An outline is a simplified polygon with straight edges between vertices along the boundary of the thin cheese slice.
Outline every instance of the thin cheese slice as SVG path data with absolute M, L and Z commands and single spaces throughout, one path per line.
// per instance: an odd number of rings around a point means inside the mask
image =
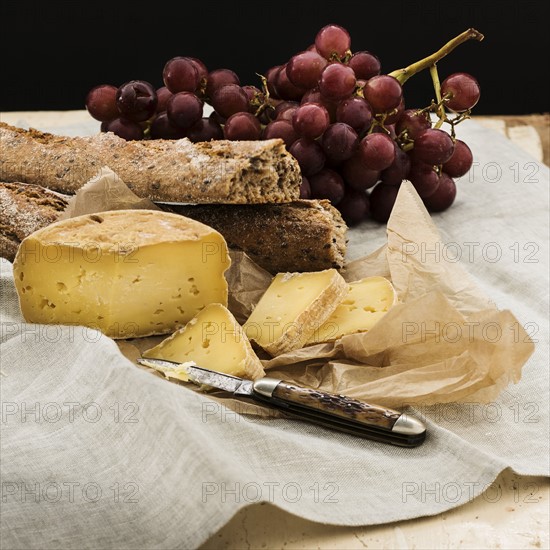
M 23 315 L 26 321 L 34 323 L 80 325 L 96 328 L 112 338 L 126 338 L 170 333 L 184 325 L 209 303 L 227 304 L 228 290 L 224 274 L 230 263 L 227 246 L 222 236 L 210 227 L 179 215 L 149 210 L 120 210 L 76 217 L 55 223 L 30 235 L 21 244 L 14 262 L 14 276 Z
M 383 277 L 370 277 L 350 283 L 348 294 L 325 323 L 318 328 L 308 342 L 310 344 L 333 341 L 345 335 L 368 331 L 378 322 L 397 301 L 397 295 L 393 286 L 390 281 Z
M 348 292 L 348 285 L 334 268 L 325 271 L 306 273 L 281 273 L 276 276 L 258 303 L 243 327 L 248 337 L 273 356 L 301 348 L 312 336 L 315 330 L 327 320 Z
M 143 357 L 161 359 L 182 363 L 191 361 L 200 367 L 220 372 L 250 379 L 256 379 L 264 376 L 262 364 L 254 352 L 248 340 L 241 327 L 230 312 L 223 306 L 219 304 L 211 304 L 205 308 L 183 328 L 156 346 L 143 353 Z M 187 381 L 187 376 L 182 369 L 177 369 L 173 373 L 166 371 L 165 376 Z

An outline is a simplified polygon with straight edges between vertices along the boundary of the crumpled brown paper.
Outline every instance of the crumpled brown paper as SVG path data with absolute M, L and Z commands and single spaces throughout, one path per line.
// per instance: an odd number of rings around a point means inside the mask
M 334 343 L 318 344 L 262 361 L 270 376 L 398 408 L 411 404 L 431 405 L 436 403 L 493 401 L 509 383 L 519 381 L 522 367 L 533 351 L 535 345 L 510 311 L 498 311 L 489 298 L 485 296 L 461 266 L 437 254 L 425 254 L 425 250 L 436 250 L 443 246 L 440 235 L 412 185 L 404 181 L 387 226 L 388 244 L 366 257 L 348 264 L 342 272 L 347 281 L 378 275 L 391 279 L 400 300 L 369 332 L 346 336 Z M 68 208 L 69 216 L 122 208 L 147 208 L 143 200 L 134 195 L 114 173 L 104 170 L 81 189 Z M 233 265 L 227 276 L 230 286 L 229 307 L 240 322 L 244 322 L 272 278 L 243 253 L 232 253 Z M 164 337 L 151 337 L 119 343 L 122 352 L 134 362 L 140 352 L 158 343 Z M 240 413 L 276 416 L 271 411 L 226 397 L 222 403 Z M 223 393 L 215 392 L 212 397 L 221 397 Z
M 131 191 L 117 174 L 105 165 L 70 199 L 66 208 L 58 219 L 63 219 L 110 210 L 137 209 L 159 210 L 161 209 L 148 199 L 140 198 Z

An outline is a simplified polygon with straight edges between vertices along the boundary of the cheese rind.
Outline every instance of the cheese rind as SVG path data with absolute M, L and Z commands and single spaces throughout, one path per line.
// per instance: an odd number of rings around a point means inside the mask
M 250 379 L 255 379 L 264 376 L 262 364 L 254 352 L 249 341 L 241 327 L 227 308 L 219 304 L 212 304 L 207 306 L 183 328 L 179 330 L 156 346 L 144 352 L 142 357 L 161 359 L 182 363 L 192 361 L 201 367 L 220 372 Z M 174 373 L 165 372 L 165 376 L 187 381 L 186 375 L 181 369 Z
M 391 307 L 397 303 L 397 293 L 389 280 L 383 277 L 374 276 L 365 278 L 349 284 L 349 290 L 346 296 L 325 323 L 318 328 L 306 344 L 313 344 L 337 340 L 345 335 L 368 331 L 384 316 Z
M 248 337 L 273 356 L 303 347 L 313 334 L 315 330 L 327 320 L 348 292 L 348 285 L 339 273 L 333 268 L 325 271 L 300 273 L 281 273 L 276 276 L 258 303 L 243 327 Z
M 230 264 L 226 242 L 222 236 L 210 227 L 178 215 L 158 211 L 140 210 L 121 210 L 77 217 L 57 222 L 32 234 L 22 241 L 14 262 L 14 276 L 22 312 L 26 321 L 35 323 L 81 325 L 96 328 L 112 338 L 127 338 L 170 333 L 184 325 L 209 303 L 227 304 L 228 291 L 224 273 Z

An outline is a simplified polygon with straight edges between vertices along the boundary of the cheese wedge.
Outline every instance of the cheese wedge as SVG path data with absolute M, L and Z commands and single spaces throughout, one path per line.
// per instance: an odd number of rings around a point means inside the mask
M 349 290 L 346 296 L 325 323 L 318 328 L 307 343 L 312 344 L 333 341 L 345 335 L 368 331 L 384 316 L 391 307 L 397 303 L 397 295 L 391 282 L 385 278 L 376 276 L 366 278 L 349 284 Z
M 144 352 L 142 357 L 161 359 L 183 363 L 193 361 L 197 366 L 220 372 L 250 379 L 256 379 L 264 376 L 262 364 L 252 349 L 251 345 L 241 327 L 230 312 L 220 304 L 212 304 L 207 306 L 183 328 L 156 346 Z M 163 370 L 166 377 L 187 381 L 187 376 L 183 369 L 176 369 L 172 372 Z
M 273 356 L 303 347 L 315 332 L 329 317 L 346 295 L 349 286 L 334 268 L 325 271 L 300 273 L 281 273 L 276 276 L 258 303 L 243 327 L 248 337 Z
M 127 338 L 170 333 L 184 325 L 209 303 L 227 304 L 228 290 L 224 274 L 230 263 L 226 242 L 220 234 L 208 226 L 176 214 L 146 210 L 121 210 L 77 217 L 57 222 L 30 235 L 20 245 L 14 263 L 14 277 L 22 312 L 26 321 L 34 323 L 80 325 L 96 328 L 112 338 Z

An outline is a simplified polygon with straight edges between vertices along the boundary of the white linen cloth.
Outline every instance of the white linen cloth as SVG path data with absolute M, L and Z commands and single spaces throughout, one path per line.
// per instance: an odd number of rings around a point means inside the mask
M 548 251 L 549 184 L 548 169 L 499 135 L 470 121 L 458 127 L 458 136 L 470 145 L 477 161 L 470 173 L 458 181 L 458 199 L 451 209 L 433 218 L 449 246 L 433 253 L 461 256 L 459 260 L 500 308 L 510 308 L 536 342 L 536 351 L 524 368 L 522 382 L 506 389 L 495 403 L 435 406 L 415 411 L 428 424 L 429 436 L 421 448 L 403 449 L 356 438 L 297 421 L 243 417 L 204 396 L 165 381 L 133 366 L 111 340 L 89 329 L 25 324 L 20 314 L 9 262 L 0 263 L 1 321 L 0 379 L 1 389 L 1 546 L 12 549 L 157 548 L 167 549 L 196 547 L 226 523 L 240 507 L 267 500 L 294 514 L 314 521 L 343 525 L 370 525 L 440 513 L 477 497 L 505 467 L 527 475 L 549 475 Z M 385 242 L 384 228 L 368 222 L 350 231 L 349 259 L 364 256 Z

